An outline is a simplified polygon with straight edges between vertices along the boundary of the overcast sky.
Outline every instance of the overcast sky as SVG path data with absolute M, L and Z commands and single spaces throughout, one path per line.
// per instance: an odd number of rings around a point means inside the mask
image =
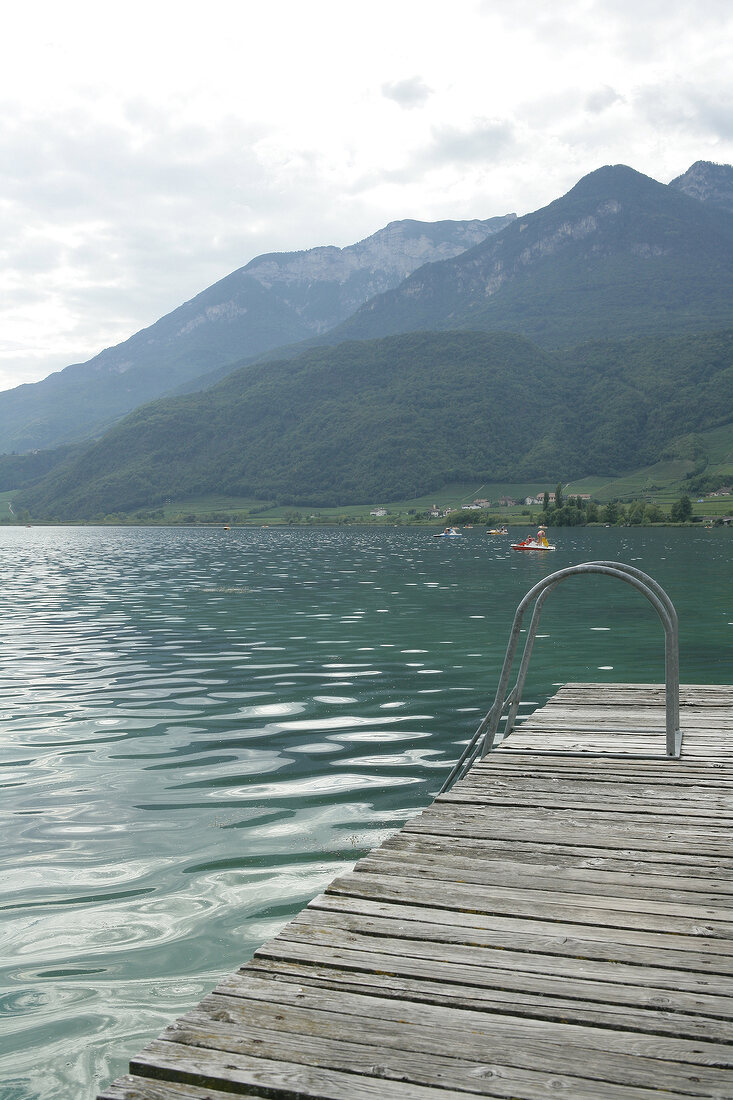
M 583 175 L 606 163 L 625 163 L 665 183 L 700 159 L 733 162 L 733 4 L 728 0 L 379 0 L 356 4 L 345 0 L 129 0 L 116 6 L 82 0 L 26 0 L 5 10 L 0 48 L 0 390 L 40 378 L 115 345 L 260 253 L 355 243 L 394 219 L 482 218 L 537 209 L 565 192 Z

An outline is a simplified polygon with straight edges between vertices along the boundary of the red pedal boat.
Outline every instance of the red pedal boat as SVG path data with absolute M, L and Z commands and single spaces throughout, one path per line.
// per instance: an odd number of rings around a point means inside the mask
M 512 549 L 520 551 L 525 550 L 554 551 L 556 547 L 548 542 L 545 529 L 544 527 L 540 527 L 536 536 L 530 536 L 516 544 L 512 544 Z

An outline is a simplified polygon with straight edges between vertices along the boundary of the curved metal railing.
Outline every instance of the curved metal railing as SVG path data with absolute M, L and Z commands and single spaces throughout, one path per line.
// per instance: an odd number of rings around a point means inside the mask
M 658 582 L 635 567 L 613 561 L 594 561 L 564 568 L 543 579 L 523 597 L 516 611 L 494 702 L 443 785 L 440 794 L 448 789 L 454 781 L 465 773 L 479 755 L 484 756 L 513 730 L 544 603 L 552 591 L 563 581 L 572 576 L 588 573 L 608 575 L 623 580 L 641 592 L 657 611 L 665 632 L 666 755 L 679 758 L 681 750 L 681 733 L 679 725 L 679 646 L 678 617 L 672 601 Z M 526 609 L 535 603 L 515 686 L 506 694 Z M 506 711 L 505 729 L 499 734 L 499 724 Z

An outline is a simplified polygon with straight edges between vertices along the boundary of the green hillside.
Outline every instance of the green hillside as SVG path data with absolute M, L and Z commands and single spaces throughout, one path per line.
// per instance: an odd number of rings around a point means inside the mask
M 698 435 L 733 423 L 733 329 L 715 334 L 585 345 L 564 353 L 548 353 L 519 336 L 495 333 L 417 333 L 311 351 L 297 360 L 244 368 L 208 392 L 154 403 L 135 412 L 96 443 L 69 458 L 18 498 L 34 517 L 80 519 L 159 504 L 167 499 L 216 494 L 311 506 L 403 499 L 429 493 L 450 482 L 544 479 L 551 484 L 595 474 L 608 478 L 670 457 L 690 459 L 680 474 L 703 469 L 707 460 Z
M 475 471 L 506 465 L 507 455 L 516 444 L 531 452 L 542 411 L 552 399 L 553 365 L 543 352 L 517 336 L 477 334 L 412 334 L 401 338 L 315 350 L 295 361 L 244 368 L 210 391 L 146 406 L 22 497 L 34 515 L 51 513 L 76 518 L 158 502 L 166 496 L 191 496 L 210 491 L 297 503 L 325 504 L 398 497 L 405 491 L 428 491 L 446 481 L 472 478 Z M 553 450 L 549 432 L 543 435 L 543 444 Z

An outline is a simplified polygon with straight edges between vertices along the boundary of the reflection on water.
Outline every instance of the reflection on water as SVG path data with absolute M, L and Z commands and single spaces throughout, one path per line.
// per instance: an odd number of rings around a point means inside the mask
M 519 555 L 478 529 L 451 543 L 423 530 L 161 530 L 0 528 L 5 662 L 0 677 L 1 784 L 4 852 L 0 892 L 2 930 L 0 966 L 0 1094 L 4 1100 L 93 1097 L 100 1084 L 125 1070 L 129 1056 L 241 962 L 334 876 L 428 802 L 492 699 L 515 607 L 532 584 L 559 567 L 599 557 L 637 564 L 666 587 L 680 613 L 683 680 L 705 682 L 729 681 L 733 612 L 730 531 L 562 531 L 554 555 Z M 636 591 L 604 577 L 584 577 L 562 585 L 547 603 L 525 693 L 524 715 L 566 680 L 662 680 L 663 635 L 654 613 Z

